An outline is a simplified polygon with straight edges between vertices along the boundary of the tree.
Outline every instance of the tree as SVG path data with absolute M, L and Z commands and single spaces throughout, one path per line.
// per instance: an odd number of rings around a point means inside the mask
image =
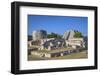
M 82 38 L 84 36 L 79 32 L 75 32 L 75 33 L 74 37 L 77 38 Z
M 62 36 L 58 34 L 52 32 L 52 33 L 47 35 L 47 38 L 62 38 Z
M 31 41 L 32 40 L 32 36 L 30 35 L 28 35 L 28 41 Z

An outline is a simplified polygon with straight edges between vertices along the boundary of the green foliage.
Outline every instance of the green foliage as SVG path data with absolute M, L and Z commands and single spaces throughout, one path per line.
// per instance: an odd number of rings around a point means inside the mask
M 77 38 L 82 38 L 84 36 L 79 32 L 75 32 L 75 33 L 74 37 Z
M 30 35 L 28 35 L 28 41 L 31 41 L 32 40 L 32 36 Z
M 62 35 L 57 34 L 52 32 L 52 33 L 47 35 L 47 38 L 62 38 Z

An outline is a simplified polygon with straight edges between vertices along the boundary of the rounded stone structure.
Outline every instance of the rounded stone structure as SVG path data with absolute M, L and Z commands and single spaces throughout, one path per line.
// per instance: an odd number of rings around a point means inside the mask
M 44 30 L 35 30 L 34 32 L 33 30 L 32 37 L 33 41 L 39 40 L 42 39 L 47 38 L 47 32 Z

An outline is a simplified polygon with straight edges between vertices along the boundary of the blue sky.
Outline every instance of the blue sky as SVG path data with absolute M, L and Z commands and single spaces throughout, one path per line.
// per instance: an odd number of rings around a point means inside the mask
M 66 30 L 71 30 L 71 29 L 80 31 L 84 36 L 87 36 L 88 32 L 88 17 L 84 17 L 70 16 L 58 16 L 44 15 L 28 15 L 28 35 L 31 35 L 33 30 L 41 30 L 39 29 L 45 30 L 48 32 L 46 33 L 51 33 L 52 32 L 57 33 L 63 35 Z

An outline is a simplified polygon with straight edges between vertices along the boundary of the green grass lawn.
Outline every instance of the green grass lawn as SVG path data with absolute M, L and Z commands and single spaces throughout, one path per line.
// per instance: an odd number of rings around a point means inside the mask
M 28 55 L 28 59 L 29 61 L 36 60 L 46 60 L 47 58 L 40 57 L 35 55 Z

